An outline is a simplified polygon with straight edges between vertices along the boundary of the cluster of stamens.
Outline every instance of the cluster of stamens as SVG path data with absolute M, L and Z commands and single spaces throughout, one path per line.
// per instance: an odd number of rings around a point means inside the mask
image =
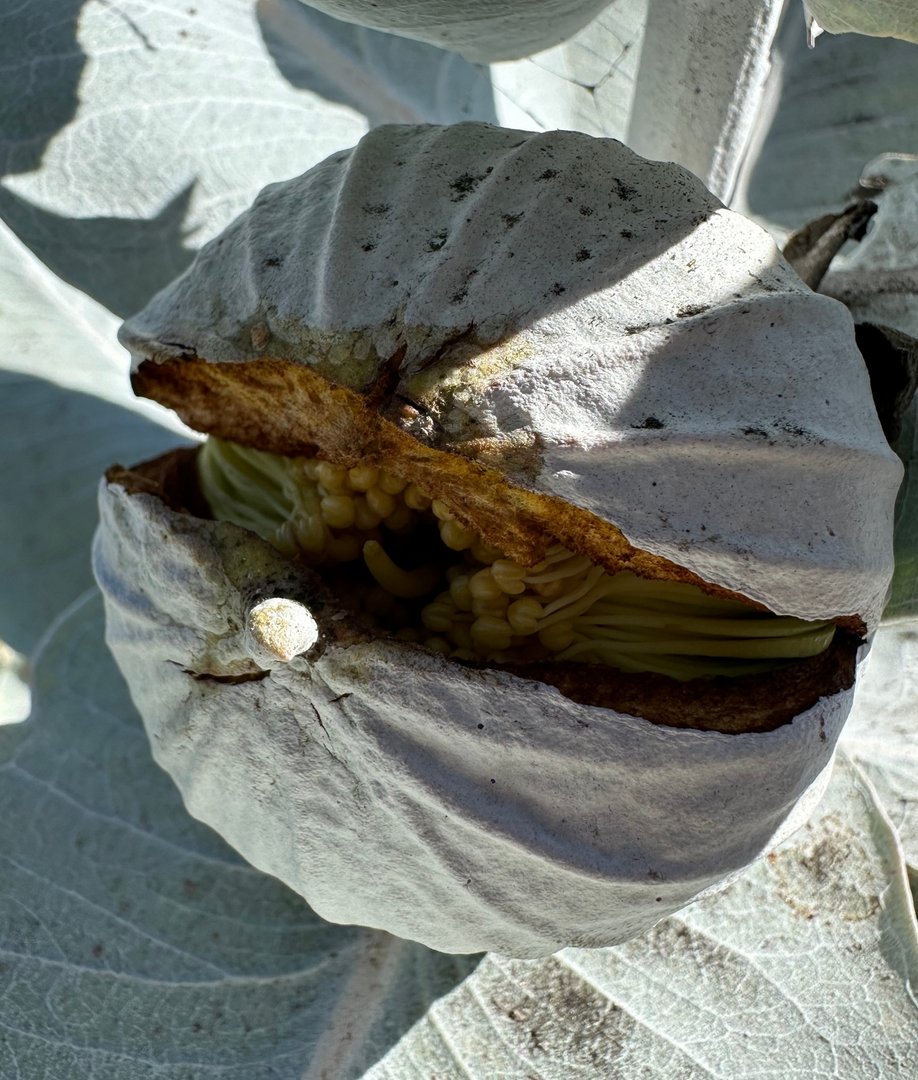
M 317 458 L 284 458 L 211 438 L 198 456 L 201 486 L 215 516 L 252 529 L 286 554 L 317 564 L 363 563 L 373 580 L 368 587 L 349 589 L 354 607 L 398 636 L 457 659 L 500 662 L 554 659 L 604 664 L 626 671 L 652 671 L 679 679 L 718 674 L 738 675 L 767 670 L 791 659 L 814 655 L 826 649 L 834 632 L 833 626 L 760 612 L 737 600 L 711 597 L 692 585 L 644 579 L 628 572 L 611 573 L 556 543 L 539 563 L 529 568 L 507 558 L 455 518 L 448 507 L 402 477 L 369 464 L 348 468 Z M 411 552 L 411 538 L 435 523 L 443 546 L 438 554 Z M 409 555 L 410 569 L 398 563 L 387 548 Z

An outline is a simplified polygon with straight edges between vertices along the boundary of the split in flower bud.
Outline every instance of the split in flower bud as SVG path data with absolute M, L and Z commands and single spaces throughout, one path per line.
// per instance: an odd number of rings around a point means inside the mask
M 199 454 L 199 480 L 214 515 L 254 530 L 286 554 L 322 567 L 363 566 L 371 584 L 363 586 L 353 577 L 345 590 L 365 617 L 400 640 L 422 644 L 446 656 L 495 662 L 565 660 L 605 665 L 625 671 L 649 671 L 683 680 L 702 676 L 751 674 L 823 651 L 833 639 L 834 625 L 775 616 L 733 599 L 711 597 L 693 585 L 643 579 L 628 572 L 611 573 L 559 544 L 550 545 L 542 561 L 530 568 L 508 558 L 459 521 L 451 508 L 393 470 L 369 464 L 348 467 L 319 459 L 288 459 L 210 438 Z M 315 642 L 307 623 L 284 607 L 278 615 L 259 614 L 250 630 L 262 647 L 283 660 Z M 431 531 L 439 532 L 441 547 L 430 548 Z

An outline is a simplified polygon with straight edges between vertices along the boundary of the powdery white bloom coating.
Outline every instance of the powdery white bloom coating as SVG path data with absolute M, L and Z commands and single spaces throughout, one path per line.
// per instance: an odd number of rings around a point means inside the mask
M 253 865 L 282 879 L 329 921 L 375 926 L 450 953 L 486 950 L 522 957 L 546 955 L 568 945 L 603 946 L 626 940 L 737 873 L 774 841 L 797 803 L 798 820 L 818 796 L 854 690 L 833 695 L 771 733 L 731 735 L 658 726 L 639 718 L 575 703 L 548 686 L 503 672 L 470 669 L 396 640 L 335 641 L 331 621 L 326 645 L 266 672 L 257 670 L 240 634 L 255 589 L 307 598 L 320 621 L 327 604 L 305 575 L 259 539 L 231 524 L 199 521 L 113 483 L 101 487 L 102 524 L 94 547 L 94 568 L 106 600 L 107 638 L 145 722 L 156 759 L 173 777 L 191 814 L 212 825 Z
M 279 454 L 322 454 L 343 467 L 367 463 L 411 480 L 509 557 L 519 507 L 558 542 L 602 565 L 612 547 L 651 578 L 689 572 L 785 615 L 875 626 L 892 573 L 892 507 L 902 468 L 883 439 L 846 309 L 804 287 L 760 228 L 725 210 L 685 169 L 639 159 L 620 144 L 567 132 L 535 134 L 471 125 L 379 129 L 296 180 L 273 186 L 122 332 L 135 357 L 135 387 L 175 407 L 192 426 Z M 754 860 L 819 790 L 853 690 L 813 691 L 796 717 L 768 732 L 731 734 L 671 726 L 573 700 L 539 678 L 458 663 L 393 638 L 362 632 L 316 577 L 236 526 L 196 519 L 115 474 L 103 488 L 94 568 L 106 598 L 109 642 L 149 731 L 155 755 L 179 785 L 187 805 L 253 863 L 294 887 L 327 919 L 378 926 L 444 950 L 539 956 L 567 945 L 610 945 L 639 933 Z M 316 645 L 285 663 L 252 646 L 247 613 L 268 596 L 302 604 L 319 627 Z
M 269 187 L 225 233 L 204 248 L 190 269 L 126 324 L 121 336 L 156 393 L 156 364 L 196 356 L 221 365 L 276 355 L 368 396 L 386 386 L 379 410 L 422 444 L 497 462 L 513 484 L 559 498 L 617 526 L 632 544 L 783 614 L 812 620 L 857 614 L 872 628 L 882 611 L 891 571 L 892 510 L 902 468 L 883 438 L 846 308 L 802 285 L 763 230 L 725 208 L 684 168 L 639 158 L 619 143 L 568 132 L 537 134 L 466 124 L 453 127 L 383 127 L 294 180 Z M 287 417 L 277 401 L 277 426 L 309 428 L 309 417 Z M 406 400 L 420 406 L 412 418 L 396 412 Z

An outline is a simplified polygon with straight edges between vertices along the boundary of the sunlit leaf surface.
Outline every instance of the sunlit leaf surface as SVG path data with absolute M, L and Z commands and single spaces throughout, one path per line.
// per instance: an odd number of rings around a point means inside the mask
M 0 212 L 14 230 L 56 273 L 122 316 L 134 311 L 187 264 L 198 246 L 225 226 L 265 184 L 301 173 L 335 150 L 355 143 L 371 123 L 403 119 L 458 120 L 472 113 L 491 120 L 490 89 L 480 70 L 440 50 L 347 26 L 283 0 L 252 4 L 245 0 L 166 0 L 154 6 L 135 0 L 116 5 L 88 2 L 74 18 L 72 0 L 48 0 L 39 21 L 30 5 L 18 5 L 2 17 L 0 40 L 9 53 L 0 80 Z M 36 76 L 43 79 L 41 97 L 34 90 Z
M 915 718 L 918 699 L 918 620 L 913 618 L 885 624 L 879 631 L 870 656 L 868 674 L 858 692 L 854 708 L 843 737 L 843 744 L 847 752 L 858 761 L 873 783 L 902 843 L 907 862 L 913 871 L 918 870 L 918 723 Z
M 516 61 L 492 64 L 490 70 L 497 116 L 501 125 L 534 130 L 569 129 L 583 131 L 592 135 L 626 140 L 642 47 L 648 0 L 623 0 L 608 6 L 587 26 L 566 42 L 527 58 Z

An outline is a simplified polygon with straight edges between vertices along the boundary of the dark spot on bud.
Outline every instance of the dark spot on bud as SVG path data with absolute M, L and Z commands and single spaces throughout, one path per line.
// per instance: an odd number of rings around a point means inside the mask
M 361 245 L 362 251 L 367 252 L 373 251 L 377 245 L 373 242 L 368 241 Z
M 502 220 L 507 228 L 511 228 L 517 224 L 523 217 L 523 213 L 521 212 L 517 214 L 510 214 L 508 213 L 502 214 Z
M 552 179 L 558 175 L 558 170 L 548 168 L 535 179 L 542 181 Z
M 628 200 L 634 197 L 637 193 L 636 189 L 618 178 L 613 178 L 611 186 L 613 191 L 621 200 Z
M 581 262 L 589 260 L 592 258 L 592 253 L 588 249 L 582 248 L 576 253 L 575 258 L 576 262 Z
M 550 291 L 553 295 L 558 296 L 562 295 L 566 290 L 564 286 L 560 283 L 556 282 L 551 287 Z
M 814 438 L 811 432 L 782 418 L 776 421 L 775 426 L 779 428 L 788 434 L 800 438 Z
M 484 179 L 486 174 L 475 176 L 470 173 L 464 173 L 458 177 L 449 185 L 454 194 L 452 200 L 455 202 L 460 201 L 475 190 L 480 182 Z

